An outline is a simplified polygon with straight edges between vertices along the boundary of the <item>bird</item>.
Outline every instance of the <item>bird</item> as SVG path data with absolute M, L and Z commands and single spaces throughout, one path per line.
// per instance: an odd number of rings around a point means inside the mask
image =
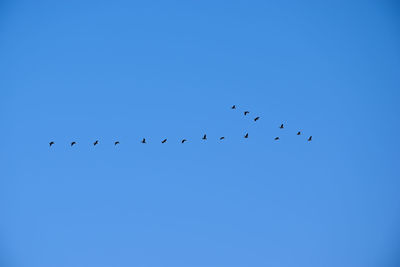
M 119 144 L 121 143 L 119 141 L 115 141 L 114 143 L 115 147 L 118 143 Z
M 184 139 L 181 141 L 182 144 L 188 140 Z
M 77 143 L 74 141 L 72 142 L 71 143 L 71 147 Z
M 256 121 L 260 119 L 260 117 L 256 117 L 255 119 L 254 117 L 254 121 Z
M 221 140 L 225 139 L 225 137 L 220 137 L 220 141 Z
M 297 135 L 301 135 L 301 132 L 299 131 L 298 130 Z
M 207 135 L 205 133 L 202 139 L 204 140 L 207 140 Z
M 284 124 L 281 124 L 279 128 L 282 129 L 284 128 Z
M 244 111 L 244 112 L 245 117 L 248 113 L 249 115 L 249 111 Z
M 48 143 L 50 144 L 49 145 L 50 147 L 54 144 L 56 144 L 52 141 Z
M 247 132 L 244 136 L 244 138 L 248 138 L 248 134 Z
M 308 139 L 308 141 L 312 141 L 312 137 L 311 135 Z
M 145 144 L 146 143 L 146 139 L 144 137 L 141 142 L 141 143 Z
M 93 144 L 95 147 L 98 143 L 98 140 L 96 140 Z
M 234 105 L 230 108 L 232 109 L 236 109 L 236 105 Z
M 275 137 L 274 141 L 275 140 L 279 140 L 280 138 L 279 137 Z
M 164 139 L 164 141 L 163 139 L 161 143 L 165 143 L 167 140 L 168 139 Z

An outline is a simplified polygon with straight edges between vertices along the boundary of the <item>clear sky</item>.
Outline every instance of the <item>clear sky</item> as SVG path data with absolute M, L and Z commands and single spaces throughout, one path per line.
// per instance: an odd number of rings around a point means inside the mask
M 270 266 L 283 267 L 400 267 L 400 192 L 399 158 L 400 48 L 400 5 L 392 1 L 296 1 L 208 1 L 15 1 L 2 0 L 0 4 L 0 265 L 7 267 L 226 267 Z M 200 139 L 205 132 L 209 138 L 206 143 Z M 242 116 L 244 110 L 250 110 L 250 117 Z M 72 140 L 78 143 L 73 149 L 68 145 Z M 262 117 L 256 124 L 251 120 L 256 116 Z M 183 137 L 189 140 L 184 145 L 179 142 Z M 169 139 L 166 144 L 159 143 L 164 137 Z M 227 137 L 222 143 L 217 139 L 221 136 Z M 55 141 L 55 145 L 49 149 L 49 141 Z M 116 147 L 112 144 L 116 140 L 122 142 Z M 139 143 L 144 136 L 148 144 Z M 312 134 L 313 142 L 305 141 Z M 99 146 L 91 145 L 98 138 Z M 250 139 L 242 138 L 247 131 Z M 238 110 L 229 109 L 235 103 Z M 298 129 L 305 134 L 296 136 Z

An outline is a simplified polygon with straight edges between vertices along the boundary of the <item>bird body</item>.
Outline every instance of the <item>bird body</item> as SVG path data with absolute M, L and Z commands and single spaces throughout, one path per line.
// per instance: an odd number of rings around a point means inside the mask
M 115 145 L 117 145 L 121 143 L 119 141 L 115 141 L 114 144 Z
M 146 143 L 146 139 L 144 137 L 141 142 L 141 143 L 145 144 Z
M 312 141 L 312 137 L 311 135 L 308 139 L 308 141 Z
M 220 141 L 221 140 L 225 139 L 225 137 L 220 137 Z
M 71 147 L 77 143 L 74 141 L 72 142 L 71 143 Z
M 168 139 L 164 139 L 164 141 L 163 139 L 161 143 L 165 143 L 167 140 Z
M 255 119 L 254 117 L 254 121 L 256 121 L 260 119 L 260 117 L 256 117 Z
M 202 139 L 204 140 L 207 140 L 207 137 L 205 133 Z
M 301 132 L 299 131 L 298 130 L 297 135 L 301 135 Z
M 93 144 L 95 147 L 98 143 L 98 140 L 96 140 Z
M 244 111 L 244 112 L 245 117 L 248 113 L 249 115 L 249 111 Z
M 55 144 L 52 140 L 50 143 L 49 141 L 49 145 L 50 147 Z
M 230 108 L 232 109 L 236 109 L 236 105 L 234 105 Z
M 248 138 L 248 133 L 246 133 L 244 137 L 244 138 Z
M 275 137 L 274 141 L 275 140 L 279 140 L 280 138 L 279 137 Z
M 182 144 L 188 140 L 184 139 L 181 141 Z
M 284 128 L 284 124 L 281 124 L 280 127 L 280 129 L 283 129 Z

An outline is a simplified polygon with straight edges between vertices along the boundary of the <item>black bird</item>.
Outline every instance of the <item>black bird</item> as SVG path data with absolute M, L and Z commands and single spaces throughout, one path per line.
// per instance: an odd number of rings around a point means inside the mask
M 245 117 L 248 113 L 249 115 L 249 111 L 244 111 L 244 112 Z
M 279 137 L 275 137 L 274 141 L 275 140 L 279 140 L 280 138 Z
M 244 137 L 244 138 L 248 138 L 248 133 L 246 133 Z
M 114 144 L 115 146 L 121 143 L 119 141 L 115 141 Z
M 260 117 L 256 117 L 255 119 L 254 117 L 254 121 L 256 121 L 260 119 Z
M 54 144 L 56 144 L 52 141 L 48 143 L 50 144 L 49 145 L 50 147 Z
M 299 131 L 298 130 L 297 135 L 301 135 L 301 132 Z
M 232 109 L 236 109 L 236 105 L 234 105 L 230 108 Z
M 181 141 L 182 144 L 188 140 L 184 139 Z
M 93 144 L 95 147 L 98 143 L 98 140 L 96 140 Z
M 283 129 L 284 128 L 284 124 L 281 124 L 280 127 L 280 129 Z
M 146 139 L 144 137 L 141 142 L 141 143 L 145 144 L 146 143 Z
M 221 140 L 225 139 L 225 137 L 220 137 L 220 141 Z
M 161 143 L 165 143 L 167 140 L 168 139 L 164 139 L 164 141 L 163 139 Z
M 72 142 L 71 143 L 71 147 L 77 143 L 74 141 Z
M 312 141 L 312 137 L 311 135 L 308 139 L 308 141 Z
M 204 140 L 207 140 L 207 137 L 205 133 L 202 139 Z

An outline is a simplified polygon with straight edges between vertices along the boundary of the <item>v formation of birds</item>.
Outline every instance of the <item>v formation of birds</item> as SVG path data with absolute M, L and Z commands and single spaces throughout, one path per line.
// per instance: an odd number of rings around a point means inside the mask
M 54 141 L 50 141 L 48 146 L 52 147 L 56 143 Z M 250 115 L 250 111 L 245 111 L 243 112 L 244 116 Z M 77 142 L 73 140 L 70 144 L 71 147 L 77 144 Z M 260 118 L 261 117 L 257 116 L 253 119 L 255 123 L 256 122 L 260 119 Z M 95 146 L 99 144 L 99 140 L 95 140 L 93 144 L 93 146 Z M 183 138 L 180 142 L 183 144 L 189 140 Z M 203 141 L 207 140 L 207 136 L 205 133 L 202 138 Z M 232 110 L 236 110 L 238 108 L 234 104 L 231 108 Z M 167 137 L 160 142 L 163 144 L 167 142 Z M 245 139 L 249 138 L 249 134 L 247 133 L 243 136 Z M 115 146 L 116 146 L 120 144 L 120 142 L 115 140 L 114 145 Z M 312 141 L 312 136 L 309 136 L 307 139 L 308 142 Z M 141 142 L 141 143 L 146 144 L 146 138 L 143 138 Z M 279 135 L 273 139 L 276 141 L 280 140 L 280 139 Z M 221 141 L 225 139 L 225 138 L 226 137 L 222 136 L 218 139 Z M 284 124 L 281 124 L 279 128 L 284 130 Z M 299 130 L 296 135 L 299 136 L 302 134 Z

